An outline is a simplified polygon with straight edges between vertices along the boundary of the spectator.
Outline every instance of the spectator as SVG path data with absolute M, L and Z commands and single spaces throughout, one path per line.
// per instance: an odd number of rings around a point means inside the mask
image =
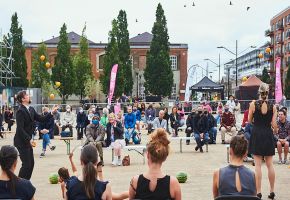
M 82 172 L 83 176 L 79 177 L 73 176 L 67 184 L 67 199 L 71 200 L 88 199 L 101 199 L 108 200 L 112 199 L 112 195 L 111 188 L 108 182 L 99 181 L 97 178 L 97 169 L 96 171 L 98 160 L 98 152 L 95 146 L 91 145 L 87 145 L 82 149 L 80 158 L 82 167 Z M 93 120 L 94 122 L 94 117 Z
M 87 125 L 91 123 L 92 122 L 92 118 L 95 116 L 93 111 L 91 108 L 88 112 L 87 121 L 88 119 L 87 124 Z
M 149 135 L 152 131 L 153 124 L 153 120 L 154 120 L 156 115 L 155 113 L 155 109 L 154 109 L 152 104 L 150 104 L 145 112 L 146 119 L 148 131 L 148 133 Z
M 17 166 L 17 163 L 18 153 L 15 147 L 9 145 L 5 145 L 1 147 L 0 154 L 0 163 L 2 171 L 1 170 L 0 183 L 0 199 L 15 199 L 30 200 L 34 200 L 34 195 L 36 190 L 29 180 L 18 178 L 14 173 Z
M 54 135 L 59 135 L 60 131 L 61 131 L 60 119 L 60 115 L 59 111 L 57 111 L 53 114 L 54 122 Z
M 141 103 L 141 107 L 140 112 L 142 112 L 140 113 L 145 112 L 146 108 L 145 103 Z
M 11 128 L 15 122 L 15 120 L 13 120 L 13 112 L 11 107 L 9 106 L 8 110 L 5 111 L 4 115 L 4 119 L 5 121 L 8 125 L 7 130 L 10 131 L 11 131 Z
M 208 132 L 209 128 L 208 129 L 209 125 L 207 116 L 207 112 L 206 114 L 203 114 L 202 108 L 200 105 L 197 110 L 198 112 L 193 119 L 192 124 L 192 128 L 197 145 L 195 148 L 195 151 L 198 151 L 198 148 L 202 154 L 203 153 L 203 149 L 202 146 L 206 143 L 208 142 L 209 138 Z
M 214 172 L 213 179 L 213 194 L 214 198 L 225 195 L 241 195 L 256 196 L 257 193 L 256 188 L 255 174 L 249 169 L 243 165 L 243 159 L 247 154 L 248 143 L 244 136 L 235 136 L 231 139 L 230 146 L 230 164 L 226 167 L 220 169 Z
M 278 118 L 279 118 L 277 122 L 278 130 L 278 132 L 276 136 L 277 144 L 277 148 L 279 157 L 279 161 L 278 164 L 287 164 L 287 157 L 289 150 L 290 129 L 290 123 L 286 118 L 287 115 L 285 110 L 281 109 L 280 109 L 278 113 Z M 284 145 L 284 159 L 282 162 L 282 148 Z
M 147 158 L 149 170 L 148 172 L 140 175 L 134 176 L 131 180 L 129 190 L 129 199 L 159 199 L 161 200 L 166 199 L 170 199 L 181 200 L 181 191 L 179 183 L 175 177 L 166 175 L 162 172 L 161 168 L 162 164 L 166 159 L 169 153 L 169 145 L 170 141 L 168 140 L 166 131 L 163 129 L 156 129 L 151 135 L 151 137 L 147 146 Z
M 120 122 L 123 128 L 124 126 L 124 117 L 122 113 L 122 111 L 118 111 L 120 112 L 117 114 L 116 120 Z
M 141 121 L 140 122 L 141 128 L 146 128 L 146 123 L 147 125 L 146 120 L 145 111 L 142 111 L 141 116 Z
M 201 109 L 205 110 L 203 109 L 208 109 L 206 110 L 210 113 L 212 113 L 212 109 L 210 105 L 210 102 L 209 101 L 205 101 L 203 104 L 203 108 Z
M 244 112 L 243 119 L 241 127 L 244 128 L 245 128 L 248 123 L 248 118 L 249 110 L 248 109 Z
M 216 119 L 217 124 L 220 124 L 220 120 L 223 110 L 223 106 L 222 102 L 218 102 L 217 110 L 217 114 Z
M 48 145 L 51 151 L 55 150 L 56 147 L 53 145 L 51 145 L 50 139 L 53 139 L 54 120 L 54 118 L 50 118 L 43 122 L 39 122 L 38 125 L 38 130 L 42 135 L 43 140 L 42 147 L 42 153 L 40 154 L 40 158 L 44 157 L 45 155 L 46 149 Z M 44 107 L 42 108 L 43 114 L 43 116 L 45 116 L 47 115 L 49 111 L 48 107 Z
M 196 114 L 195 108 L 193 107 L 190 114 L 188 116 L 186 122 L 186 130 L 185 128 L 186 137 L 190 137 L 193 132 L 192 125 L 192 123 Z M 186 140 L 186 145 L 189 145 L 190 144 L 190 140 Z
M 136 119 L 136 115 L 132 112 L 132 108 L 133 107 L 129 106 L 127 108 L 128 113 L 125 116 L 124 121 L 125 131 L 124 129 L 125 135 L 125 139 L 126 145 L 128 145 L 133 135 L 134 130 L 135 132 Z
M 122 149 L 125 145 L 125 143 L 123 135 L 123 128 L 121 122 L 120 122 L 115 119 L 115 115 L 112 113 L 110 113 L 109 116 L 109 123 L 107 124 L 107 128 L 106 130 L 107 134 L 106 143 L 107 147 L 111 145 L 113 147 L 114 151 L 114 158 L 112 164 L 112 165 L 117 166 L 115 165 L 121 166 L 122 162 L 121 161 L 121 147 Z
M 230 106 L 226 105 L 224 107 L 224 113 L 222 114 L 221 121 L 221 126 L 220 131 L 221 129 L 221 134 L 222 144 L 225 144 L 229 142 L 225 140 L 226 133 L 230 135 L 230 136 L 234 136 L 236 135 L 236 131 L 235 124 L 236 123 L 234 115 L 229 111 L 229 107 Z
M 108 122 L 108 118 L 109 110 L 107 108 L 103 108 L 103 114 L 101 118 L 101 121 L 100 122 L 102 126 L 106 128 Z
M 282 107 L 281 109 L 285 110 L 286 111 L 286 115 L 287 121 L 289 121 L 290 123 L 290 115 L 287 114 L 288 110 L 287 107 Z
M 62 121 L 61 119 L 62 130 L 63 132 L 66 128 L 70 128 L 69 129 L 72 137 L 73 135 L 73 130 L 74 116 L 73 112 L 71 112 L 71 108 L 68 104 L 66 107 L 66 111 L 63 115 Z
M 140 111 L 136 108 L 139 107 L 135 104 L 133 107 L 133 113 L 135 114 L 136 118 L 136 125 L 138 133 L 141 134 L 140 122 L 141 120 L 141 115 Z
M 234 113 L 234 109 L 236 105 L 234 101 L 234 97 L 235 96 L 231 95 L 230 94 L 229 99 L 226 104 L 228 107 L 230 112 L 233 113 Z
M 105 128 L 100 124 L 98 115 L 95 115 L 92 120 L 92 123 L 87 126 L 86 129 L 86 135 L 87 139 L 84 145 L 91 144 L 95 145 L 99 153 L 100 159 L 101 164 L 104 165 L 103 158 L 103 150 L 102 148 L 104 140 L 105 134 Z
M 217 125 L 216 120 L 213 115 L 209 112 L 208 111 L 206 107 L 204 110 L 204 116 L 207 118 L 208 122 L 208 130 L 205 132 L 208 132 L 209 136 L 210 139 L 209 144 L 216 144 L 217 129 Z
M 238 126 L 238 125 L 240 122 L 241 107 L 239 101 L 236 99 L 234 100 L 235 104 L 233 115 L 234 113 L 236 122 L 239 122 L 235 125 Z M 238 130 L 242 127 L 237 127 Z
M 179 126 L 182 127 L 185 123 L 185 115 L 184 111 L 182 107 L 179 107 L 177 113 L 178 111 L 178 113 L 180 117 Z
M 77 127 L 76 125 L 77 131 L 77 139 L 79 140 L 83 138 L 84 129 L 85 129 L 87 121 L 87 117 L 85 113 L 84 112 L 82 106 L 81 108 L 80 106 L 79 111 L 77 115 Z
M 1 110 L 0 113 L 0 137 L 3 138 L 3 136 L 2 132 L 4 131 L 3 122 L 3 116 Z
M 170 115 L 171 128 L 173 129 L 173 137 L 177 137 L 178 135 L 178 129 L 180 126 L 179 122 L 180 120 L 180 116 L 177 111 L 177 107 L 175 106 L 173 106 L 172 111 Z
M 162 129 L 167 130 L 166 121 L 164 118 L 164 112 L 165 111 L 161 110 L 159 112 L 159 117 L 156 117 L 153 122 L 153 128 L 154 130 L 158 128 L 164 128 Z

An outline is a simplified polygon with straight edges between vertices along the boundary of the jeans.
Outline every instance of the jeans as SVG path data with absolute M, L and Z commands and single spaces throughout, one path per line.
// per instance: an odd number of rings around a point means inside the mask
M 208 142 L 209 138 L 209 134 L 208 133 L 204 133 L 203 140 L 201 140 L 200 135 L 199 133 L 194 133 L 194 135 L 197 145 L 199 148 L 203 146 L 204 144 Z
M 217 128 L 215 127 L 213 127 L 209 129 L 210 143 L 211 141 L 211 143 L 216 141 L 217 133 Z
M 219 113 L 216 117 L 216 120 L 217 124 L 220 124 L 220 118 L 221 118 Z
M 25 147 L 23 148 L 17 148 L 20 156 L 20 159 L 22 163 L 22 165 L 20 169 L 18 177 L 26 179 L 26 180 L 30 180 L 30 178 L 31 178 L 34 166 L 34 162 L 33 149 L 32 147 Z
M 44 134 L 43 135 L 43 143 L 42 141 L 43 150 L 45 151 L 48 144 L 50 144 L 50 137 L 48 133 Z
M 77 139 L 82 139 L 83 137 L 84 129 L 86 128 L 82 127 L 77 127 Z
M 125 128 L 124 130 L 125 134 L 125 139 L 129 142 L 132 137 L 132 133 L 133 133 L 135 129 L 133 128 L 127 128 L 129 129 Z
M 73 136 L 73 132 L 72 125 L 68 124 L 67 125 L 63 125 L 62 127 L 62 131 L 65 131 L 66 127 L 67 129 L 68 127 L 71 134 L 71 136 Z

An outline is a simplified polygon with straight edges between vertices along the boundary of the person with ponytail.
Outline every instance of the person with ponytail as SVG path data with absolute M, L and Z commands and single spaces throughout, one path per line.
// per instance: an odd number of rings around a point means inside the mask
M 213 179 L 213 194 L 214 198 L 219 197 L 217 196 L 231 195 L 254 196 L 256 195 L 256 187 L 255 174 L 249 169 L 243 165 L 243 160 L 247 155 L 248 142 L 243 135 L 233 136 L 230 142 L 230 163 L 229 165 L 214 172 Z
M 97 178 L 97 174 L 98 152 L 95 146 L 90 144 L 83 147 L 80 158 L 82 169 L 82 175 L 78 176 L 79 177 L 74 176 L 70 177 L 70 181 L 67 182 L 66 187 L 67 190 L 66 195 L 66 199 L 71 200 L 111 200 L 112 196 L 111 187 L 108 182 L 99 181 Z
M 0 154 L 0 163 L 2 171 L 1 170 L 0 179 L 0 199 L 15 199 L 30 200 L 34 200 L 34 195 L 36 190 L 29 180 L 21 179 L 23 178 L 18 178 L 14 173 L 15 169 L 16 169 L 18 153 L 15 147 L 9 145 L 5 145 L 1 147 Z
M 168 133 L 162 128 L 158 128 L 150 135 L 151 137 L 147 146 L 147 163 L 149 168 L 147 172 L 143 174 L 135 176 L 131 180 L 129 190 L 129 199 L 137 199 L 168 200 L 170 199 L 181 200 L 181 191 L 179 183 L 175 177 L 166 175 L 162 172 L 161 168 L 164 161 L 166 160 L 169 153 L 169 144 L 170 142 L 167 137 Z

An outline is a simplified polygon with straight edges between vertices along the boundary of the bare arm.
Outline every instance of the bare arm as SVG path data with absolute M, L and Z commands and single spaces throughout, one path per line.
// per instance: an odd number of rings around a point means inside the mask
M 71 164 L 72 170 L 74 175 L 77 176 L 77 169 L 73 161 L 72 156 L 73 158 L 73 153 L 70 153 L 69 158 Z
M 181 190 L 180 185 L 176 178 L 172 176 L 170 178 L 170 194 L 172 198 L 176 200 L 180 200 L 182 199 L 181 194 Z
M 132 178 L 130 182 L 129 191 L 129 200 L 131 200 L 135 198 L 137 186 L 137 181 L 139 176 L 136 176 Z
M 112 200 L 112 193 L 110 184 L 108 183 L 106 186 L 106 188 L 102 195 L 102 200 Z
M 250 103 L 249 111 L 248 116 L 248 122 L 251 123 L 252 123 L 253 118 L 253 114 L 255 110 L 255 103 L 254 105 L 255 102 L 254 101 Z
M 62 196 L 64 200 L 65 198 L 65 186 L 64 182 L 62 183 L 61 184 Z
M 274 132 L 275 133 L 277 133 L 278 132 L 277 121 L 276 122 L 277 118 L 277 111 L 276 106 L 273 106 L 273 113 L 271 125 L 272 125 Z
M 219 172 L 220 171 L 216 170 L 213 175 L 213 183 L 212 188 L 213 192 L 213 196 L 215 199 L 218 195 L 218 184 L 219 176 Z

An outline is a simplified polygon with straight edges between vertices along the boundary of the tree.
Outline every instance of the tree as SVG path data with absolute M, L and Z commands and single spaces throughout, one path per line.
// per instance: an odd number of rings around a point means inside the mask
M 23 42 L 22 35 L 23 31 L 21 26 L 19 26 L 17 13 L 14 13 L 14 15 L 12 15 L 11 22 L 10 34 L 8 34 L 9 40 L 12 44 L 13 48 L 12 57 L 14 61 L 13 62 L 12 68 L 16 78 L 13 78 L 12 83 L 13 87 L 26 87 L 28 86 L 27 73 L 27 65 L 25 55 L 25 48 Z
M 85 92 L 85 84 L 87 79 L 92 79 L 92 72 L 91 67 L 92 67 L 88 54 L 88 43 L 87 38 L 85 34 L 86 29 L 86 25 L 85 25 L 82 32 L 82 36 L 81 37 L 79 47 L 80 45 L 80 52 L 79 52 L 74 56 L 73 60 L 73 64 L 75 72 L 77 75 L 75 87 L 75 94 L 80 96 L 81 101 Z
M 73 69 L 72 60 L 70 54 L 71 45 L 68 40 L 67 32 L 66 31 L 67 29 L 66 24 L 63 24 L 60 31 L 60 38 L 59 42 L 57 46 L 57 55 L 55 58 L 55 65 L 52 69 L 52 75 L 51 77 L 53 82 L 57 81 L 61 82 L 61 86 L 58 88 L 58 92 L 62 99 L 62 103 L 65 103 L 69 96 L 73 94 L 75 90 L 75 72 Z
M 117 20 L 118 20 L 118 28 L 117 35 L 118 47 L 119 51 L 120 65 L 123 69 L 124 81 L 124 93 L 128 94 L 132 94 L 133 85 L 132 68 L 132 64 L 130 58 L 130 52 L 129 37 L 129 33 L 127 27 L 128 27 L 126 13 L 124 10 L 120 10 L 119 13 Z
M 119 51 L 117 39 L 117 35 L 118 29 L 117 20 L 114 19 L 112 22 L 112 29 L 109 33 L 109 40 L 108 45 L 105 50 L 106 52 L 104 58 L 104 62 L 103 73 L 100 78 L 100 79 L 102 86 L 102 90 L 105 94 L 109 94 L 109 90 L 110 80 L 111 70 L 114 64 L 119 64 L 116 80 L 115 93 L 114 91 L 115 96 L 121 96 L 124 90 L 124 82 L 123 69 L 120 63 Z
M 44 84 L 45 84 L 48 82 L 50 82 L 50 74 L 49 74 L 45 65 L 48 60 L 47 59 L 48 57 L 46 44 L 42 43 L 38 46 L 37 52 L 36 50 L 33 54 L 32 63 L 32 73 L 30 82 L 30 86 L 32 87 L 39 88 L 43 88 Z M 45 57 L 45 59 L 43 61 L 40 59 L 43 54 Z
M 284 93 L 287 99 L 290 99 L 290 63 L 288 63 L 288 68 L 285 80 L 285 89 Z
M 262 72 L 261 81 L 263 81 L 265 83 L 270 84 L 271 83 L 271 79 L 268 73 L 268 71 L 266 67 L 265 67 Z
M 166 18 L 164 14 L 164 10 L 162 8 L 161 4 L 159 3 L 157 8 L 156 15 L 156 21 L 152 29 L 153 38 L 150 46 L 150 50 L 147 53 L 147 59 L 146 66 L 144 74 L 146 91 L 152 94 L 157 95 L 169 96 L 171 94 L 173 83 L 173 73 L 171 69 L 171 64 L 169 54 L 169 39 Z

